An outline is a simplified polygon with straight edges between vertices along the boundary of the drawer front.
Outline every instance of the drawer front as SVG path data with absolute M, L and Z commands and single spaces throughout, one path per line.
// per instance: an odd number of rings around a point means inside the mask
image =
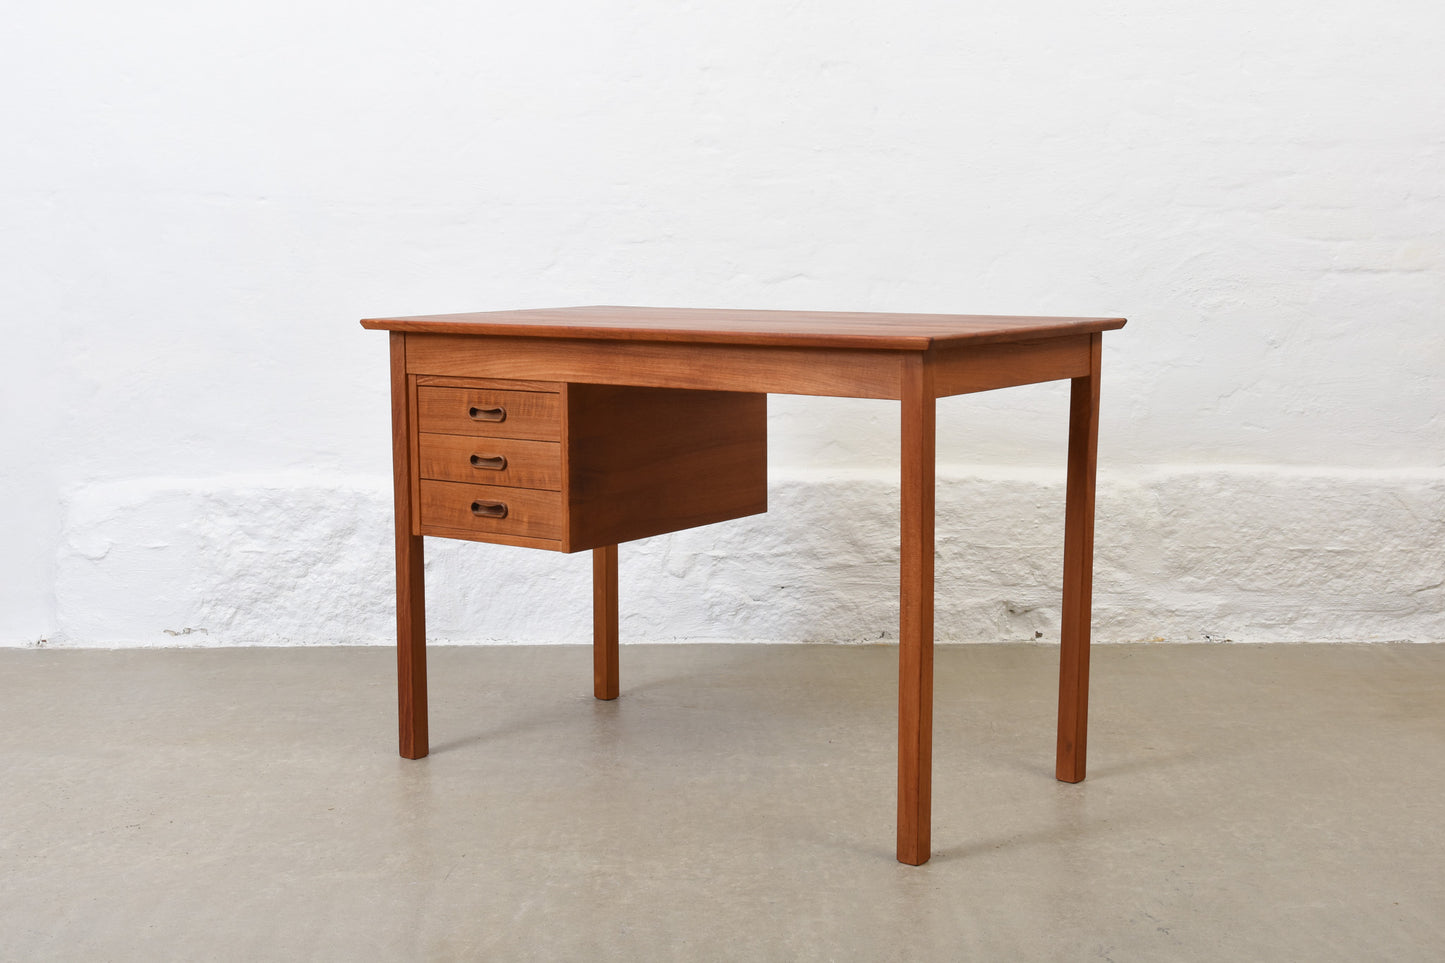
M 561 435 L 560 395 L 553 393 L 481 388 L 463 388 L 423 386 L 417 388 L 419 432 L 558 441 Z
M 555 442 L 426 433 L 419 436 L 419 457 L 420 477 L 427 479 L 531 489 L 561 490 L 561 445 Z
M 556 540 L 562 537 L 562 504 L 560 492 L 455 483 L 423 479 L 420 483 L 420 523 L 424 535 L 431 528 L 473 533 L 477 535 L 498 534 Z

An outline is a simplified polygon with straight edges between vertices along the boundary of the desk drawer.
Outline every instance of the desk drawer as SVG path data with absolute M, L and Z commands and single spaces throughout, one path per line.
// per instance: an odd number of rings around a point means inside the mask
M 561 414 L 560 397 L 557 393 L 497 389 L 481 387 L 467 388 L 422 386 L 417 389 L 418 432 L 559 441 L 561 436 Z
M 439 533 L 466 532 L 478 535 L 499 534 L 556 540 L 561 539 L 563 530 L 562 498 L 559 492 L 424 480 L 420 484 L 420 523 L 423 534 L 432 534 L 429 529 L 447 530 Z
M 554 442 L 425 433 L 419 436 L 420 478 L 509 487 L 560 491 L 562 478 L 561 444 Z

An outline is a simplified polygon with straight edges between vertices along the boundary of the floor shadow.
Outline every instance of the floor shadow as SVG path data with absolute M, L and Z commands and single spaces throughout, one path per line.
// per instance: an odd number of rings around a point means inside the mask
M 571 714 L 562 711 L 559 707 L 544 713 L 534 713 L 524 718 L 512 719 L 501 725 L 482 731 L 477 731 L 431 744 L 429 756 L 456 752 L 467 748 L 500 741 L 563 722 L 571 718 Z

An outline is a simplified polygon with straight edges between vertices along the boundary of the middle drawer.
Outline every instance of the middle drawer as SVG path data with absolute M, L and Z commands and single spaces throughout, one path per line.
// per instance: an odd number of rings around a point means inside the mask
M 521 488 L 561 491 L 561 444 L 553 442 L 427 433 L 419 434 L 419 473 L 421 478 Z

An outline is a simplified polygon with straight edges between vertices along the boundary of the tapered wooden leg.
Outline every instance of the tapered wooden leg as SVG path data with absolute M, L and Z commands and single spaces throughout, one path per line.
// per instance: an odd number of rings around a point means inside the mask
M 612 700 L 619 696 L 619 675 L 618 652 L 619 635 L 618 590 L 618 557 L 616 544 L 593 549 L 593 616 L 594 696 L 600 700 Z
M 1101 347 L 1101 334 L 1092 335 L 1091 374 L 1071 380 L 1071 394 L 1065 531 L 1058 730 L 1056 762 L 1056 779 L 1076 784 L 1085 778 L 1093 560 L 1094 516 Z
M 425 636 L 425 607 L 423 543 L 421 536 L 414 534 L 411 456 L 411 393 L 405 369 L 405 334 L 393 332 L 391 336 L 391 382 L 393 429 L 394 509 L 396 550 L 396 573 L 399 752 L 404 758 L 419 759 L 429 752 Z
M 930 857 L 933 657 L 935 446 L 936 407 L 930 367 L 918 356 L 905 361 L 902 396 L 901 533 L 897 852 L 898 861 L 919 866 Z

